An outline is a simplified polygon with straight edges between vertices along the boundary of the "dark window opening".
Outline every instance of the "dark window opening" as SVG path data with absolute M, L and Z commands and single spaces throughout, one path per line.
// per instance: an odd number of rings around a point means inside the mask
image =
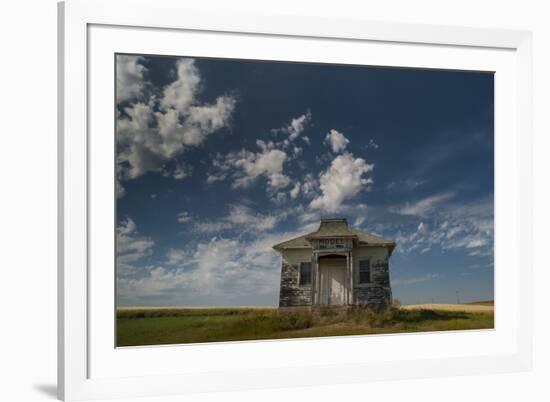
M 371 282 L 370 273 L 370 260 L 360 260 L 359 263 L 359 284 L 369 283 Z
M 300 265 L 299 285 L 302 286 L 311 284 L 311 262 L 302 262 Z

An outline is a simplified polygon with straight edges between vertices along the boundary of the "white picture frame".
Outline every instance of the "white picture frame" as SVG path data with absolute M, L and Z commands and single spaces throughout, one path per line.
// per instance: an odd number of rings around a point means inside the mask
M 59 249 L 58 390 L 60 398 L 66 400 L 156 396 L 197 392 L 236 390 L 482 373 L 496 373 L 529 370 L 532 362 L 531 307 L 532 234 L 531 103 L 532 79 L 531 66 L 532 38 L 530 32 L 351 20 L 329 20 L 291 15 L 207 13 L 198 9 L 189 9 L 179 0 L 70 0 L 59 4 Z M 170 37 L 179 35 L 205 36 L 227 41 L 225 49 L 217 51 L 205 40 L 193 51 L 228 58 L 245 48 L 252 53 L 238 56 L 292 60 L 346 61 L 345 46 L 368 46 L 384 65 L 403 65 L 438 68 L 483 69 L 494 67 L 500 80 L 495 93 L 495 174 L 508 179 L 506 188 L 495 179 L 496 248 L 495 257 L 496 297 L 495 330 L 489 332 L 343 337 L 337 339 L 273 341 L 117 350 L 111 345 L 113 320 L 112 304 L 99 302 L 94 293 L 112 289 L 113 272 L 108 270 L 99 275 L 92 269 L 98 249 L 90 249 L 90 244 L 112 220 L 99 204 L 112 205 L 93 184 L 94 177 L 102 173 L 93 160 L 108 160 L 113 150 L 97 141 L 93 131 L 104 126 L 113 128 L 110 121 L 96 117 L 94 105 L 102 103 L 91 89 L 104 75 L 94 75 L 97 68 L 109 67 L 107 58 L 96 57 L 96 49 L 108 56 L 114 51 L 145 52 L 146 46 L 161 54 L 172 51 Z M 380 350 L 394 349 L 395 357 L 346 353 L 352 357 L 331 361 L 310 357 L 321 348 L 339 346 L 349 351 L 373 348 Z M 289 53 L 304 41 L 311 44 L 308 57 Z M 193 371 L 182 366 L 182 355 L 197 363 Z M 330 56 L 320 56 L 322 46 L 334 46 Z M 304 357 L 289 364 L 284 359 L 290 354 Z M 431 51 L 446 56 L 437 65 Z M 453 353 L 439 352 L 447 349 L 450 344 L 457 345 Z M 405 63 L 393 58 L 396 53 L 410 61 Z M 104 190 L 113 194 L 112 182 Z M 104 172 L 114 172 L 108 162 Z

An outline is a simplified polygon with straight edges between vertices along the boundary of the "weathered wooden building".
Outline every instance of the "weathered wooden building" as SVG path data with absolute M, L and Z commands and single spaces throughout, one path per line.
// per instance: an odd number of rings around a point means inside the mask
M 277 244 L 272 247 L 282 255 L 279 307 L 337 305 L 352 305 L 376 307 L 388 306 L 392 299 L 389 271 L 389 259 L 395 247 L 395 243 L 361 230 L 350 227 L 345 219 L 322 219 L 317 231 Z

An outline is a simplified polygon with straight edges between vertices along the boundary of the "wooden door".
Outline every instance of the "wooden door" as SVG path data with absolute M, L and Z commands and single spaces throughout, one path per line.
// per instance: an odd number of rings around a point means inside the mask
M 331 267 L 330 272 L 331 272 L 330 293 L 330 298 L 329 305 L 345 305 L 345 271 L 344 267 Z
M 345 305 L 345 295 L 346 289 L 345 284 L 346 274 L 345 265 L 329 265 L 323 266 L 323 264 L 320 268 L 320 305 Z

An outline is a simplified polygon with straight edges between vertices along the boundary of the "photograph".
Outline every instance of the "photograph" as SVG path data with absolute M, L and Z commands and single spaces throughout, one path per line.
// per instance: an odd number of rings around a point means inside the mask
M 494 330 L 494 72 L 284 61 L 118 53 L 115 57 L 114 129 L 115 167 L 112 178 L 115 204 L 115 347 L 123 347 L 305 338 L 477 330 Z

